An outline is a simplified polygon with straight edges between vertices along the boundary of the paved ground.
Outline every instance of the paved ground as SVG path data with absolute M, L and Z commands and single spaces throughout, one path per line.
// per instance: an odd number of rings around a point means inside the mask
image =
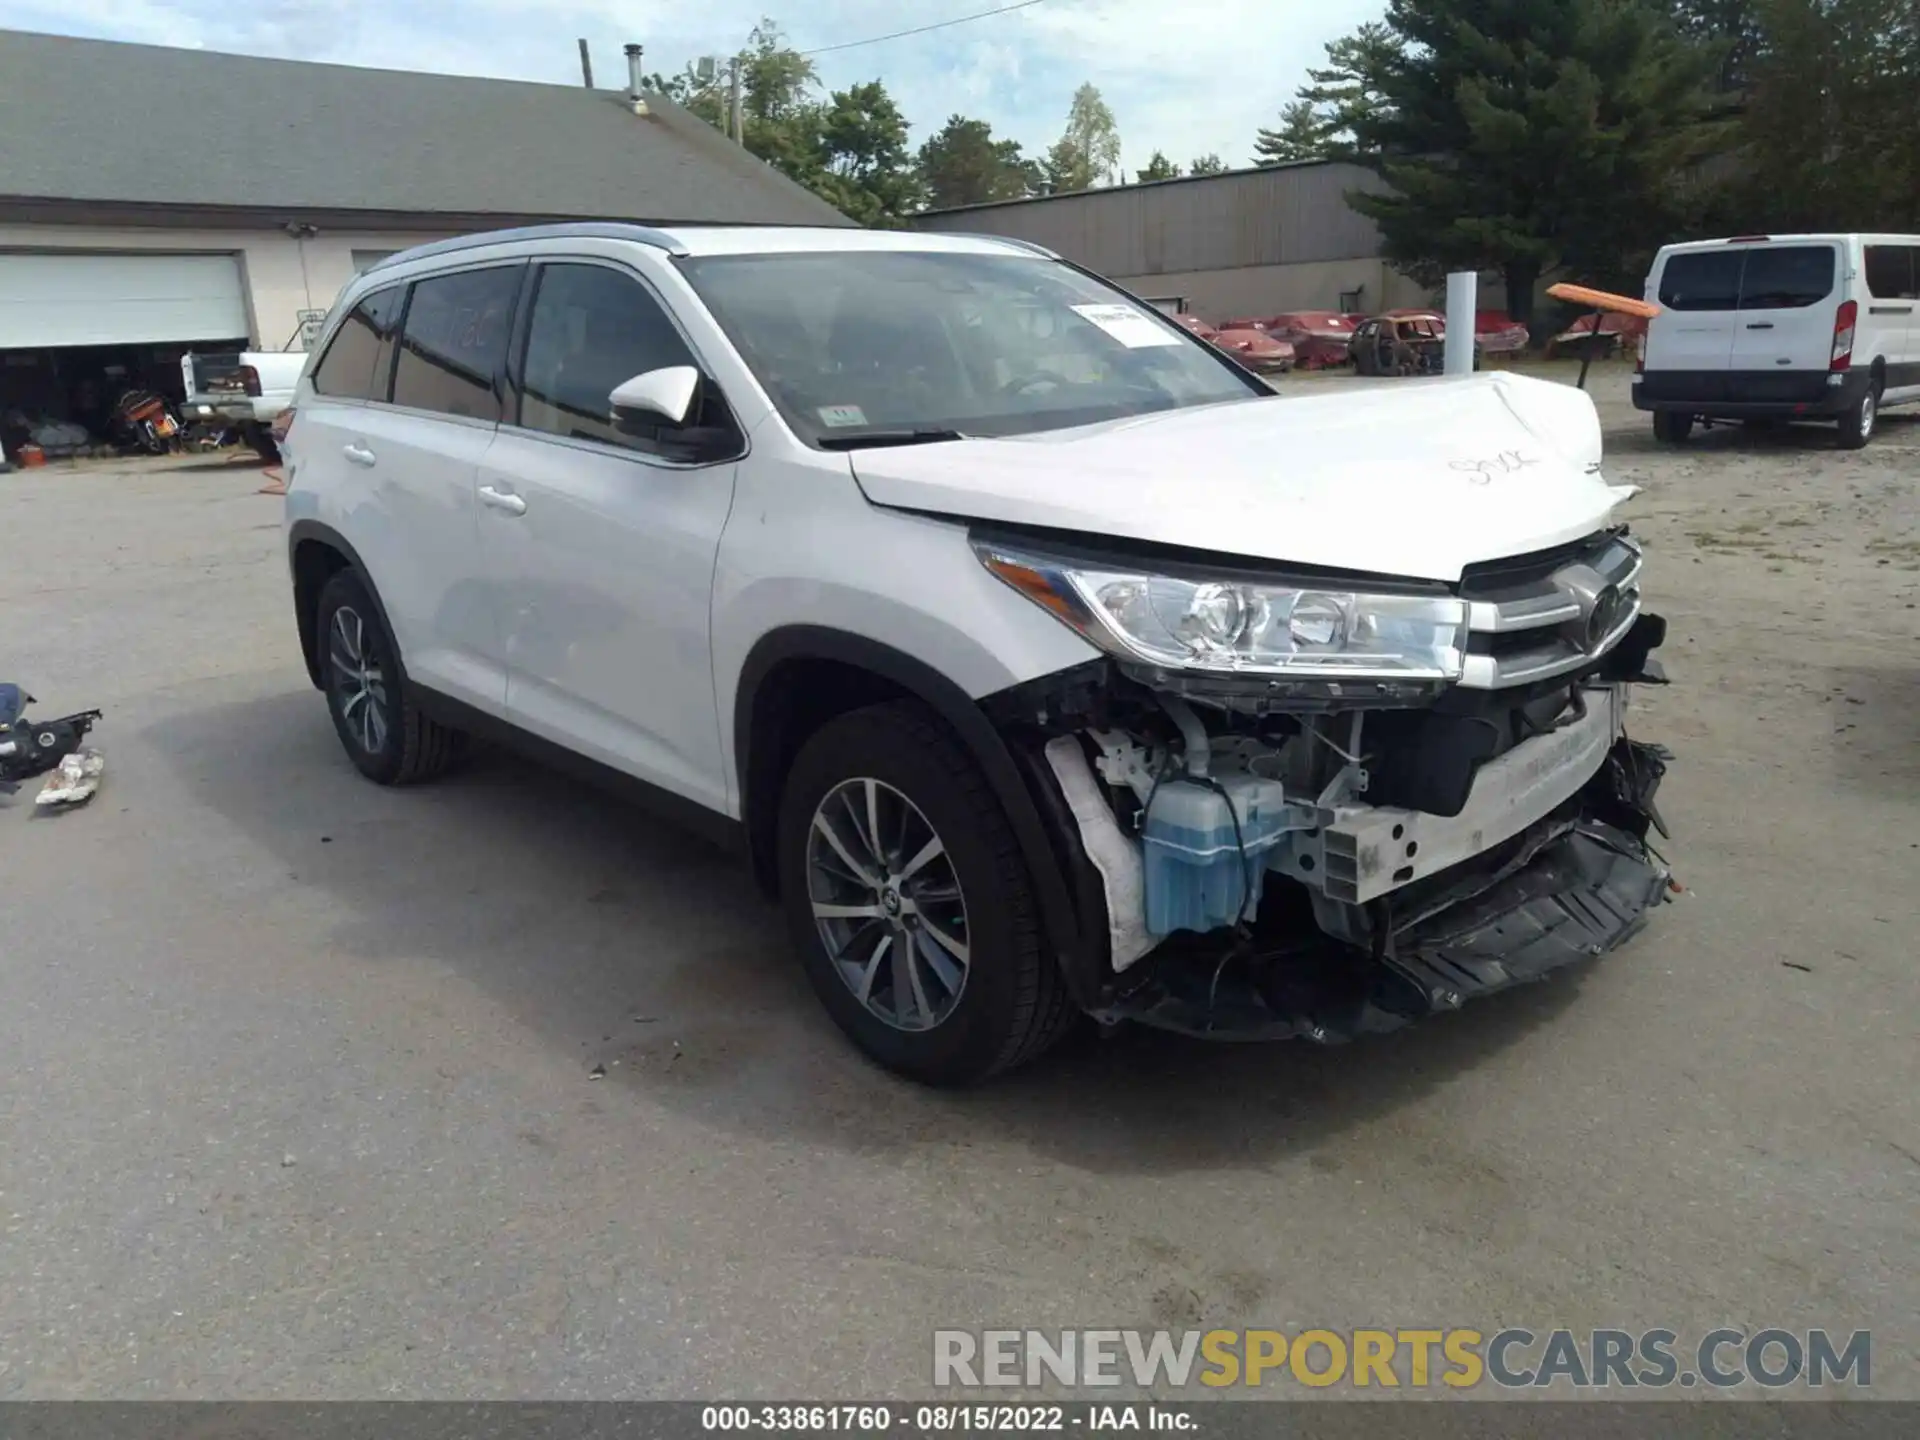
M 51 819 L 0 802 L 0 1396 L 870 1396 L 925 1393 L 935 1325 L 1221 1325 L 1874 1326 L 1877 1390 L 1915 1396 L 1920 1157 L 1914 933 L 1920 924 L 1920 421 L 1889 420 L 1872 450 L 1841 456 L 1826 437 L 1714 432 L 1679 457 L 1654 451 L 1616 373 L 1604 379 L 1616 474 L 1647 486 L 1632 515 L 1652 543 L 1652 602 L 1672 617 L 1672 691 L 1643 697 L 1640 730 L 1681 752 L 1664 798 L 1687 896 L 1636 946 L 1596 968 L 1355 1049 L 1216 1049 L 1139 1032 L 1081 1044 L 983 1094 L 932 1095 L 876 1074 L 839 1042 L 730 862 L 574 784 L 497 760 L 429 790 L 382 792 L 352 775 L 295 657 L 274 500 L 253 494 L 256 473 L 216 462 L 0 477 L 0 671 L 32 683 L 48 707 L 104 705 L 108 784 L 90 809 Z

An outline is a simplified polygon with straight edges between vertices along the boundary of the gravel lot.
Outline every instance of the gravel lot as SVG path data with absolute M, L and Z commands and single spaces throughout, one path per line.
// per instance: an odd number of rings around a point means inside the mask
M 1680 752 L 1663 797 L 1684 895 L 1635 946 L 1594 968 L 1353 1049 L 1207 1047 L 1139 1031 L 1082 1042 L 984 1093 L 931 1095 L 869 1069 L 832 1030 L 734 864 L 596 793 L 500 758 L 426 790 L 383 792 L 353 775 L 296 658 L 277 514 L 249 467 L 208 460 L 0 476 L 0 674 L 34 688 L 46 713 L 100 704 L 107 785 L 85 811 L 36 818 L 28 790 L 0 806 L 0 1397 L 870 1397 L 926 1394 L 936 1325 L 1666 1326 L 1690 1337 L 1720 1325 L 1874 1328 L 1876 1393 L 1920 1397 L 1920 1121 L 1915 934 L 1920 916 L 1920 419 L 1890 417 L 1867 452 L 1837 453 L 1829 432 L 1712 431 L 1682 453 L 1658 452 L 1616 369 L 1599 377 L 1616 478 L 1645 486 L 1630 515 L 1650 544 L 1651 604 L 1671 617 L 1670 690 L 1637 695 L 1638 731 Z

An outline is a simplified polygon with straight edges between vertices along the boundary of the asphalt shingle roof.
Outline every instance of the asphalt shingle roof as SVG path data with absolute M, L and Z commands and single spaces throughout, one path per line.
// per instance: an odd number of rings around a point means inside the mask
M 631 219 L 645 222 L 849 224 L 837 211 L 669 101 L 649 95 L 650 116 L 635 116 L 621 91 L 370 69 L 0 30 L 0 197 L 199 206 Z

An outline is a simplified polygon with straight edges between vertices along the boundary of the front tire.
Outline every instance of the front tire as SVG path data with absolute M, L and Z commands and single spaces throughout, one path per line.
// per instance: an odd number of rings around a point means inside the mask
M 397 660 L 397 649 L 363 581 L 351 570 L 342 570 L 326 582 L 317 601 L 316 630 L 323 690 L 335 729 L 349 757 L 364 776 L 382 785 L 403 785 L 431 779 L 446 771 L 465 751 L 465 734 L 427 718 L 415 702 Z
M 1055 960 L 1045 952 L 1032 884 L 1017 841 L 984 775 L 949 730 L 917 702 L 894 702 L 847 714 L 827 724 L 804 744 L 787 777 L 778 824 L 777 848 L 781 894 L 792 938 L 814 989 L 832 1017 L 861 1050 L 887 1068 L 926 1084 L 971 1085 L 1034 1058 L 1063 1033 L 1075 1015 Z
M 1653 428 L 1656 439 L 1663 443 L 1676 445 L 1685 443 L 1691 434 L 1695 421 L 1692 415 L 1677 412 L 1657 411 L 1653 417 Z
M 1841 448 L 1851 450 L 1863 448 L 1871 438 L 1876 427 L 1880 395 L 1880 383 L 1876 380 L 1870 384 L 1857 403 L 1841 416 L 1839 423 L 1839 442 Z

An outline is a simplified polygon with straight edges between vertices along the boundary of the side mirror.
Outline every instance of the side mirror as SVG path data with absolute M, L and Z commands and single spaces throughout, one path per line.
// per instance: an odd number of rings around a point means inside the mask
M 664 422 L 672 426 L 684 425 L 692 411 L 701 380 L 700 371 L 693 366 L 677 366 L 657 369 L 634 376 L 616 387 L 609 396 L 611 417 L 616 427 L 624 431 L 630 428 L 650 435 Z

